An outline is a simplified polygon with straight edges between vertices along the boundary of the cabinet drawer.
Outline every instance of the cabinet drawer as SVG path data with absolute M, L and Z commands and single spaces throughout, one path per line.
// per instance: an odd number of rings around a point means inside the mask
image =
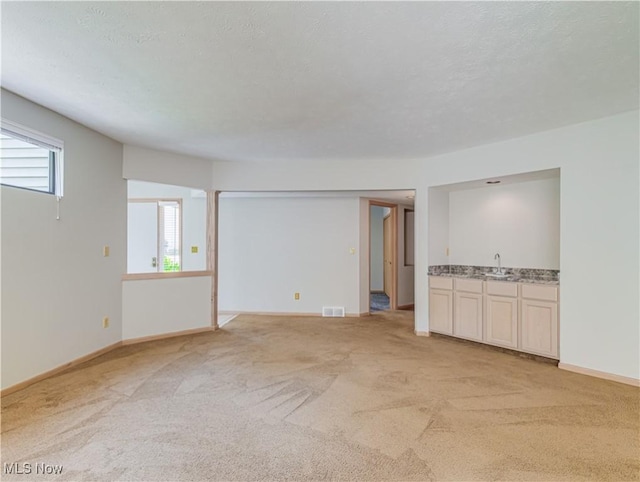
M 461 279 L 457 278 L 455 281 L 455 290 L 481 294 L 483 293 L 483 280 L 465 279 Z
M 558 286 L 549 286 L 532 284 L 528 284 L 522 283 L 521 288 L 522 298 L 529 299 L 558 302 Z
M 453 290 L 453 279 L 446 277 L 430 276 L 429 280 L 430 288 L 437 289 Z
M 493 295 L 511 297 L 517 297 L 517 284 L 515 283 L 503 282 L 487 281 L 487 295 Z

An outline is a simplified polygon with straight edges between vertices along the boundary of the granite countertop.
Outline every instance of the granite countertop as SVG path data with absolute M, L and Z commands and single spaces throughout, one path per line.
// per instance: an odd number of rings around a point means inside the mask
M 520 268 L 503 268 L 509 276 L 505 278 L 494 278 L 490 276 L 486 276 L 485 273 L 491 273 L 495 271 L 494 267 L 480 266 L 454 265 L 435 265 L 429 267 L 428 274 L 432 276 L 483 280 L 490 281 L 514 283 L 525 283 L 549 285 L 559 285 L 559 271 L 555 270 Z
M 545 277 L 531 278 L 515 275 L 510 276 L 506 278 L 495 278 L 481 274 L 471 274 L 439 273 L 437 274 L 429 274 L 429 276 L 449 277 L 454 278 L 473 279 L 500 282 L 541 284 L 550 285 L 559 285 L 559 279 Z

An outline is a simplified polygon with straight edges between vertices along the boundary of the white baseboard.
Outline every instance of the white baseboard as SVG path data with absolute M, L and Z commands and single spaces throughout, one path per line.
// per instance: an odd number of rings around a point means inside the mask
M 219 313 L 220 316 L 230 316 L 230 317 L 226 319 L 221 323 L 219 321 L 218 326 L 218 328 L 220 328 L 224 326 L 237 317 L 238 315 L 237 313 L 231 314 L 233 313 L 222 314 L 224 313 Z
M 201 333 L 215 330 L 215 328 L 209 326 L 199 328 L 183 330 L 179 331 L 160 334 L 127 339 L 122 340 L 121 344 L 125 346 L 128 345 L 142 343 L 152 341 L 188 335 Z
M 220 311 L 219 314 L 225 315 L 229 314 L 242 315 L 269 316 L 273 316 L 288 317 L 292 316 L 307 317 L 322 317 L 322 312 L 264 312 L 242 311 Z M 362 313 L 345 313 L 345 317 L 356 317 L 369 316 L 369 312 Z
M 23 381 L 8 387 L 0 391 L 0 397 L 3 397 L 20 390 L 24 389 L 33 384 L 54 376 L 62 372 L 99 356 L 107 353 L 120 346 L 123 342 L 119 341 L 90 353 L 70 361 L 59 366 Z
M 640 380 L 632 378 L 609 373 L 573 365 L 560 362 L 558 368 L 568 371 L 580 374 L 617 382 L 637 387 L 640 387 Z

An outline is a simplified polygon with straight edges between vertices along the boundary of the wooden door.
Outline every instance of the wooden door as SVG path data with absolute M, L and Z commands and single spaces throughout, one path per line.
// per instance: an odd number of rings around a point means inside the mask
M 518 302 L 517 298 L 487 295 L 486 299 L 485 336 L 485 342 L 492 344 L 512 348 L 517 348 L 518 340 L 518 335 L 517 331 L 518 325 Z
M 541 301 L 527 300 L 522 300 L 521 305 L 521 350 L 553 358 L 558 358 L 558 307 L 557 303 Z
M 391 300 L 392 296 L 393 266 L 392 223 L 391 225 L 392 215 L 387 215 L 383 221 L 383 259 L 384 267 L 383 271 L 384 285 L 384 292 Z
M 453 334 L 453 292 L 439 289 L 431 289 L 429 301 L 429 331 L 451 335 Z
M 455 298 L 454 321 L 454 335 L 460 337 L 478 341 L 482 341 L 483 337 L 483 295 L 479 294 L 463 292 L 455 292 Z

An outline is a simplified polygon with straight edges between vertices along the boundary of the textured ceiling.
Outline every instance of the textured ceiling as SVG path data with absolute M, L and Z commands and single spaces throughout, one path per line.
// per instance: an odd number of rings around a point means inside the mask
M 123 142 L 223 160 L 308 160 L 368 158 L 385 159 L 417 158 L 517 136 L 638 108 L 638 2 L 476 2 L 355 3 L 203 2 L 2 2 L 2 86 Z

